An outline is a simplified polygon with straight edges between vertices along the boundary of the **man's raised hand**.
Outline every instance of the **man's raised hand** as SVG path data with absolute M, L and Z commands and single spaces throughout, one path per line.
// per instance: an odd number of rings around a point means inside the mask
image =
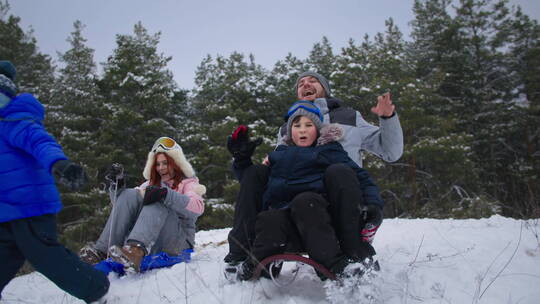
M 396 106 L 392 104 L 391 95 L 389 91 L 381 96 L 378 96 L 377 106 L 371 108 L 371 111 L 381 117 L 385 117 L 387 118 L 392 116 L 394 112 Z

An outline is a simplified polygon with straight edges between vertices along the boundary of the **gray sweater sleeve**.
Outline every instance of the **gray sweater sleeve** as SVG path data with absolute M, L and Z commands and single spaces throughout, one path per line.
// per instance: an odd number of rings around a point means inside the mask
M 190 198 L 186 195 L 181 194 L 175 191 L 168 188 L 167 195 L 163 203 L 165 206 L 179 215 L 188 218 L 196 218 L 200 215 L 186 209 L 186 207 L 189 202 Z
M 403 141 L 403 133 L 397 113 L 389 118 L 379 118 L 379 127 L 374 126 L 366 122 L 358 112 L 357 117 L 358 134 L 362 139 L 361 149 L 368 151 L 388 162 L 395 162 L 402 156 L 404 144 Z

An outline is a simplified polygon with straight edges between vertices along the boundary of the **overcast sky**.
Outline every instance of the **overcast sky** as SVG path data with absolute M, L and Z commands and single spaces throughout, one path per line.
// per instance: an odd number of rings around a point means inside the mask
M 335 1 L 321 0 L 190 0 L 47 0 L 9 0 L 11 14 L 21 17 L 21 26 L 26 30 L 32 28 L 41 52 L 51 55 L 57 61 L 56 51 L 65 52 L 70 46 L 65 40 L 73 30 L 73 21 L 79 20 L 86 25 L 82 35 L 88 40 L 87 45 L 95 50 L 95 60 L 98 64 L 106 61 L 116 46 L 116 34 L 133 34 L 133 25 L 139 21 L 152 33 L 162 32 L 159 51 L 173 58 L 169 65 L 180 88 L 192 89 L 194 85 L 193 81 L 196 68 L 207 54 L 228 56 L 234 50 L 246 55 L 252 53 L 255 57 L 255 62 L 269 69 L 279 60 L 284 58 L 289 52 L 302 59 L 306 58 L 314 43 L 319 42 L 325 35 L 338 53 L 350 38 L 360 42 L 365 34 L 373 35 L 385 31 L 385 20 L 391 17 L 406 36 L 410 33 L 409 22 L 413 19 L 412 10 L 413 0 L 339 0 Z M 510 4 L 519 4 L 525 13 L 536 20 L 540 20 L 540 0 L 511 0 Z

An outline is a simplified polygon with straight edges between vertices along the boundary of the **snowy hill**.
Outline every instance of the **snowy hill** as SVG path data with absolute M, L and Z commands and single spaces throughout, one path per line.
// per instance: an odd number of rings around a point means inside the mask
M 222 275 L 222 260 L 227 251 L 226 240 L 228 229 L 198 232 L 196 237 L 198 245 L 190 263 L 178 264 L 171 268 L 151 271 L 142 275 L 129 275 L 120 279 L 111 273 L 110 303 L 326 303 L 330 302 L 369 303 L 504 303 L 540 304 L 540 220 L 521 221 L 495 216 L 488 219 L 474 220 L 391 219 L 385 220 L 374 243 L 382 269 L 369 285 L 361 286 L 353 294 L 344 294 L 331 283 L 321 282 L 309 267 L 303 265 L 295 281 L 284 288 L 278 288 L 265 278 L 255 282 L 228 283 Z M 83 303 L 63 292 L 38 273 L 34 273 L 14 279 L 4 290 L 2 303 L 43 303 L 52 304 Z M 283 279 L 290 277 L 292 265 L 286 264 L 282 273 Z M 372 300 L 364 297 L 365 292 L 374 295 Z

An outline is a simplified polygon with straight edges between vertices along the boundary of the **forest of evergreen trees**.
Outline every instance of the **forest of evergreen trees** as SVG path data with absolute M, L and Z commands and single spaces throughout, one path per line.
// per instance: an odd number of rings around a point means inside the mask
M 255 155 L 257 161 L 272 149 L 286 109 L 295 99 L 293 88 L 297 75 L 306 70 L 316 71 L 330 78 L 334 95 L 362 113 L 367 121 L 377 124 L 377 119 L 370 111 L 378 95 L 390 90 L 404 130 L 405 146 L 403 157 L 395 163 L 386 163 L 368 154 L 363 162 L 379 185 L 386 203 L 384 212 L 386 217 L 476 218 L 497 214 L 520 218 L 540 218 L 540 25 L 518 7 L 511 7 L 506 1 L 484 0 L 459 0 L 454 8 L 449 0 L 416 0 L 412 8 L 411 37 L 406 39 L 390 18 L 386 23 L 386 31 L 371 37 L 351 37 L 348 45 L 336 53 L 326 37 L 315 43 L 308 58 L 302 59 L 290 54 L 268 69 L 256 63 L 253 54 L 234 53 L 227 57 L 208 55 L 196 69 L 195 88 L 179 88 L 167 66 L 172 57 L 159 52 L 160 33 L 149 33 L 140 22 L 134 25 L 132 35 L 116 35 L 116 47 L 103 65 L 103 72 L 98 74 L 92 47 L 86 44 L 83 23 L 74 20 L 72 33 L 67 38 L 71 48 L 52 57 L 39 51 L 39 40 L 20 27 L 20 18 L 11 14 L 7 0 L 0 0 L 0 59 L 13 61 L 18 70 L 17 84 L 21 90 L 35 94 L 47 107 L 45 126 L 57 139 L 71 159 L 83 164 L 92 180 L 83 191 L 75 193 L 63 192 L 64 209 L 59 215 L 59 227 L 64 242 L 74 249 L 96 238 L 110 211 L 110 205 L 104 187 L 104 174 L 114 161 L 123 164 L 130 176 L 129 185 L 134 186 L 142 182 L 142 171 L 149 148 L 157 137 L 169 136 L 178 140 L 198 173 L 201 183 L 207 185 L 207 211 L 199 221 L 199 229 L 225 227 L 231 224 L 231 210 L 222 206 L 233 204 L 238 186 L 230 169 L 231 159 L 225 147 L 226 136 L 239 124 L 249 125 L 255 137 L 265 138 Z

